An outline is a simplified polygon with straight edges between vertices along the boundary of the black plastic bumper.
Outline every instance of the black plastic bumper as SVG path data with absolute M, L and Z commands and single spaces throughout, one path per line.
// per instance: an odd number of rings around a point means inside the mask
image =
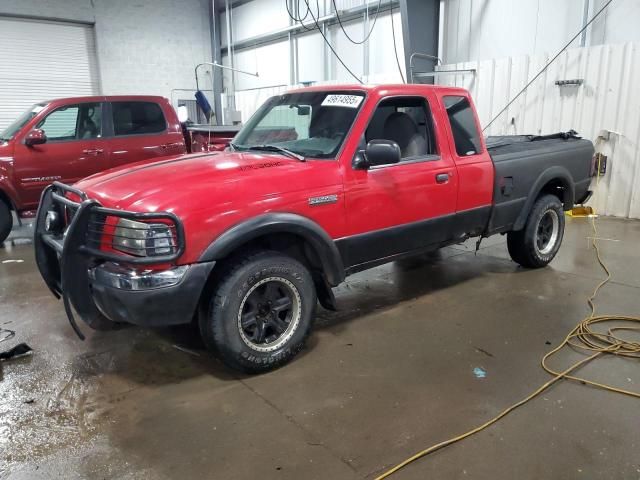
M 94 303 L 100 312 L 113 322 L 128 323 L 149 327 L 156 327 L 188 323 L 191 321 L 196 310 L 204 286 L 215 262 L 191 264 L 183 278 L 176 285 L 139 290 L 128 290 L 116 288 L 92 279 L 90 285 Z
M 191 265 L 179 283 L 170 287 L 130 291 L 115 289 L 91 280 L 89 271 L 108 262 L 116 262 L 133 266 L 171 263 L 184 252 L 184 235 L 182 225 L 175 215 L 168 213 L 137 213 L 104 208 L 97 201 L 87 199 L 83 192 L 59 183 L 54 183 L 43 192 L 36 219 L 34 239 L 36 262 L 44 281 L 55 296 L 63 300 L 66 313 L 73 328 L 80 337 L 84 338 L 75 321 L 73 308 L 87 325 L 98 330 L 111 328 L 113 321 L 156 326 L 190 322 L 213 262 Z M 99 223 L 96 218 L 103 219 L 107 216 L 142 221 L 169 221 L 175 229 L 176 247 L 170 255 L 151 257 L 137 257 L 104 251 L 100 248 L 103 234 L 94 230 Z M 57 228 L 46 228 L 46 218 L 49 211 L 55 211 L 65 222 Z M 70 193 L 81 199 L 81 203 L 73 202 L 66 197 Z

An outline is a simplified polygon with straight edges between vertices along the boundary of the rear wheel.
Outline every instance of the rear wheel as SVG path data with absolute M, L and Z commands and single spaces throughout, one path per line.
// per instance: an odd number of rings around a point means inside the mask
M 8 206 L 4 201 L 0 200 L 0 245 L 4 242 L 9 235 L 12 229 L 13 225 L 13 218 L 12 213 Z
M 200 317 L 200 330 L 205 344 L 220 355 L 221 359 L 231 367 L 251 374 L 275 369 L 292 359 L 302 348 L 311 329 L 316 303 L 316 294 L 311 275 L 301 262 L 277 252 L 266 251 L 252 254 L 231 267 L 214 288 L 207 313 Z
M 509 232 L 507 238 L 508 250 L 512 259 L 521 265 L 528 268 L 538 268 L 546 266 L 555 256 L 560 247 L 564 233 L 565 221 L 562 203 L 555 195 L 544 195 L 536 201 L 530 213 L 524 228 L 519 231 Z

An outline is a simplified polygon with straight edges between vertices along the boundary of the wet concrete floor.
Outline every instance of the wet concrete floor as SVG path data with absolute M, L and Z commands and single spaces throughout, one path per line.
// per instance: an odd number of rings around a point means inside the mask
M 0 351 L 26 341 L 34 350 L 33 356 L 0 363 L 0 479 L 90 478 L 109 479 L 369 479 L 420 449 L 479 425 L 550 378 L 539 366 L 540 358 L 588 313 L 585 299 L 603 275 L 585 238 L 591 235 L 587 220 L 569 218 L 565 240 L 557 258 L 545 270 L 524 270 L 509 260 L 503 236 L 486 240 L 476 256 L 471 242 L 421 258 L 389 264 L 349 278 L 337 291 L 340 312 L 330 313 L 318 308 L 317 326 L 306 349 L 294 362 L 275 372 L 251 378 L 233 373 L 209 356 L 190 327 L 150 331 L 132 327 L 108 333 L 88 331 L 85 343 L 74 336 L 59 302 L 48 293 L 34 266 L 30 228 L 18 229 L 0 250 L 0 327 L 15 330 L 15 337 L 0 344 Z M 564 381 L 482 433 L 415 463 L 392 477 L 400 479 L 542 479 L 640 479 L 640 401 Z M 640 314 L 640 222 L 606 218 L 599 220 L 602 253 L 615 277 L 598 298 L 599 313 Z M 640 392 L 640 370 L 636 361 L 605 358 L 584 368 L 583 375 Z M 553 364 L 562 367 L 577 357 L 565 351 Z

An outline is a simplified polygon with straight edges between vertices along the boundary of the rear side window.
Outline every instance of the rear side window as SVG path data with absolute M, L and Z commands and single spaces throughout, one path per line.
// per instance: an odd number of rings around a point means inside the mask
M 468 99 L 462 96 L 445 96 L 443 100 L 446 109 L 454 140 L 457 154 L 460 156 L 468 156 L 477 154 L 481 152 L 480 142 L 480 138 L 473 110 Z
M 117 136 L 147 134 L 151 134 L 164 132 L 167 127 L 166 121 L 161 108 L 158 104 L 151 102 L 112 102 L 114 133 Z

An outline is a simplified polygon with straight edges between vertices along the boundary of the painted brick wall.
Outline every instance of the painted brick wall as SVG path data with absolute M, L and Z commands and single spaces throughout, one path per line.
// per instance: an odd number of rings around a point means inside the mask
M 79 22 L 93 22 L 95 19 L 91 0 L 57 0 L 53 1 L 43 0 L 0 0 L 0 15 L 19 15 L 21 16 L 51 18 Z
M 197 63 L 211 60 L 209 9 L 209 0 L 0 0 L 0 14 L 95 23 L 95 29 L 102 94 L 156 94 L 171 98 L 172 88 L 195 89 L 193 70 Z M 203 72 L 202 81 L 205 88 L 210 88 L 210 77 Z M 181 94 L 175 93 L 174 98 L 192 98 L 194 94 L 187 92 Z
M 170 98 L 172 88 L 195 88 L 193 69 L 197 63 L 211 60 L 209 11 L 207 0 L 94 0 L 95 7 L 97 48 L 104 94 L 133 94 L 142 93 L 163 95 Z M 203 74 L 203 82 L 207 81 Z

